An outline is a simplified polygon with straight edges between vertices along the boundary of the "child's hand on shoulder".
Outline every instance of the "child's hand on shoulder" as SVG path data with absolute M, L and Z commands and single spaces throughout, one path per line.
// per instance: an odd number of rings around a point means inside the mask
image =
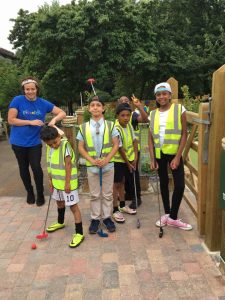
M 71 191 L 70 182 L 66 182 L 65 185 L 65 191 L 66 193 L 70 193 Z
M 180 163 L 180 158 L 178 158 L 175 156 L 173 160 L 172 160 L 170 164 L 170 168 L 173 170 L 177 169 Z

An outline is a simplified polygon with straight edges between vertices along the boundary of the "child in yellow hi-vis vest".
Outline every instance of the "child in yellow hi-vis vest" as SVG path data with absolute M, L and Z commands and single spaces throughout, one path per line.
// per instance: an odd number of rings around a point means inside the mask
M 113 217 L 117 223 L 124 223 L 125 219 L 122 213 L 132 214 L 130 215 L 136 214 L 136 204 L 133 200 L 130 207 L 125 205 L 124 190 L 125 177 L 130 178 L 130 184 L 133 188 L 133 195 L 134 193 L 134 189 L 133 182 L 131 174 L 135 172 L 138 154 L 138 144 L 132 127 L 130 123 L 131 111 L 131 107 L 126 103 L 122 103 L 117 106 L 116 111 L 117 121 L 116 119 L 115 125 L 120 135 L 120 139 L 122 144 L 117 152 L 114 157 L 114 167 L 115 171 L 114 178 L 114 202 Z M 118 198 L 119 200 L 119 207 L 118 204 Z
M 180 104 L 171 103 L 171 97 L 172 93 L 170 85 L 166 82 L 163 82 L 156 85 L 154 91 L 156 98 L 158 108 L 150 112 L 149 151 L 150 151 L 151 169 L 158 170 L 158 173 L 160 181 L 160 187 L 165 213 L 161 218 L 161 223 L 159 219 L 156 223 L 156 226 L 163 226 L 167 225 L 179 228 L 185 230 L 191 230 L 192 228 L 191 224 L 184 223 L 181 219 L 177 219 L 178 212 L 183 195 L 185 186 L 184 179 L 184 167 L 182 157 L 182 153 L 186 143 L 187 135 L 186 115 L 184 107 Z M 171 205 L 169 199 L 169 190 L 168 185 L 169 181 L 168 174 L 168 164 L 172 172 L 174 183 L 174 188 Z
M 65 211 L 65 206 L 69 206 L 73 214 L 75 223 L 75 229 L 76 233 L 73 235 L 72 240 L 69 245 L 72 249 L 80 245 L 84 239 L 81 215 L 78 205 L 79 200 L 78 191 L 78 181 L 76 163 L 74 151 L 66 138 L 62 138 L 58 131 L 55 127 L 43 126 L 41 130 L 40 135 L 41 139 L 46 143 L 47 147 L 47 151 L 46 155 L 48 168 L 49 183 L 52 194 L 52 199 L 56 200 L 57 205 L 58 209 L 58 222 L 52 224 L 47 228 L 47 232 L 53 232 L 57 230 L 61 229 L 65 227 L 64 219 Z
M 90 121 L 85 123 L 80 126 L 80 130 L 77 135 L 78 143 L 78 149 L 80 153 L 86 160 L 88 178 L 88 182 L 90 193 L 91 223 L 89 227 L 89 233 L 94 235 L 98 231 L 101 221 L 109 232 L 114 232 L 116 229 L 115 225 L 111 218 L 113 205 L 113 188 L 114 168 L 113 157 L 119 146 L 119 140 L 118 138 L 119 134 L 115 128 L 113 122 L 104 119 L 104 112 L 105 108 L 103 99 L 96 95 L 91 100 L 88 107 L 91 114 L 91 118 Z

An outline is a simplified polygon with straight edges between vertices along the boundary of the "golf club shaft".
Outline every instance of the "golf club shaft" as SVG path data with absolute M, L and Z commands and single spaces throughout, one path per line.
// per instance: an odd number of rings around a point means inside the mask
M 95 96 L 96 94 L 92 81 L 91 83 L 92 89 L 94 93 Z
M 156 171 L 155 172 L 156 175 L 155 176 L 156 180 L 157 192 L 158 208 L 159 214 L 160 228 L 160 232 L 162 231 L 162 227 L 161 224 L 162 226 L 161 221 L 161 208 L 159 196 L 159 190 L 158 175 Z
M 47 220 L 49 211 L 51 198 L 51 194 L 50 194 L 49 198 L 47 211 L 44 225 L 44 229 L 43 232 L 45 232 L 46 228 Z
M 134 183 L 135 197 L 136 208 L 136 212 L 137 214 L 138 205 L 137 196 L 136 181 L 135 174 L 135 170 L 133 170 L 133 177 Z M 138 219 L 138 215 L 137 218 L 137 226 L 139 229 L 140 225 L 140 220 Z

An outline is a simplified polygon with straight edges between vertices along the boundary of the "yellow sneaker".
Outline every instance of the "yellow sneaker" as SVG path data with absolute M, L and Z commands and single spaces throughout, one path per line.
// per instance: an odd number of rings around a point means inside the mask
M 73 248 L 77 247 L 82 243 L 84 239 L 84 235 L 82 235 L 78 233 L 77 234 L 73 234 L 72 240 L 69 245 L 69 247 Z
M 52 224 L 48 227 L 47 227 L 46 231 L 49 232 L 53 232 L 59 229 L 61 229 L 65 227 L 65 223 L 62 224 L 58 223 L 54 223 Z

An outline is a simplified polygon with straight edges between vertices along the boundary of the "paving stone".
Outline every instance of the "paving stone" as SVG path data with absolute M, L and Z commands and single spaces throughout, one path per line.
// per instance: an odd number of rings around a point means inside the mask
M 143 195 L 143 203 L 138 212 L 141 223 L 141 229 L 136 229 L 136 217 L 127 215 L 125 224 L 117 226 L 117 231 L 106 239 L 101 238 L 97 235 L 88 235 L 88 229 L 90 220 L 89 201 L 88 197 L 81 195 L 80 205 L 84 227 L 85 241 L 77 249 L 69 249 L 68 244 L 74 231 L 74 222 L 73 217 L 69 209 L 66 210 L 66 228 L 49 235 L 48 238 L 40 241 L 35 238 L 42 230 L 47 207 L 47 203 L 42 207 L 30 206 L 26 204 L 25 196 L 10 198 L 10 206 L 4 202 L 5 197 L 0 198 L 1 203 L 3 203 L 0 220 L 0 299 L 22 299 L 68 300 L 73 299 L 90 300 L 133 300 L 157 300 L 171 299 L 192 300 L 225 300 L 225 281 L 216 264 L 217 260 L 209 255 L 202 246 L 202 240 L 198 235 L 196 228 L 196 220 L 189 208 L 182 201 L 180 213 L 184 220 L 194 225 L 194 230 L 187 232 L 170 227 L 164 227 L 164 235 L 162 239 L 158 238 L 159 229 L 154 225 L 157 218 L 157 200 L 155 195 Z M 50 209 L 48 223 L 55 221 L 57 217 L 56 205 L 51 204 Z M 38 245 L 35 251 L 31 250 L 31 245 L 34 241 Z M 14 240 L 15 228 L 17 236 Z
M 118 288 L 119 286 L 119 279 L 118 272 L 117 270 L 113 270 L 111 271 L 107 271 L 103 272 L 102 279 L 103 277 L 103 288 L 106 289 L 111 289 Z

